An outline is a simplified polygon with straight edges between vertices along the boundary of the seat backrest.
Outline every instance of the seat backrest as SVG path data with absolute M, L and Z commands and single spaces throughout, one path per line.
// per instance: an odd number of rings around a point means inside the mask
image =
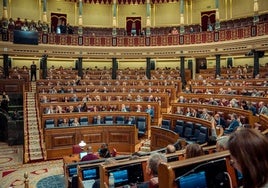
M 162 121 L 162 125 L 170 126 L 171 123 L 170 122 L 172 121 L 163 119 Z
M 162 123 L 161 128 L 168 129 L 169 130 L 170 129 L 170 125 L 171 123 L 170 122 L 172 121 L 168 120 L 162 120 Z
M 116 119 L 116 124 L 125 124 L 125 120 L 124 116 L 117 116 Z
M 54 119 L 48 119 L 46 120 L 45 121 L 45 127 L 48 128 L 54 128 L 55 126 Z
M 69 126 L 72 126 L 73 121 L 74 123 L 74 118 L 70 118 L 69 121 Z
M 74 145 L 73 144 L 72 149 L 73 154 L 78 154 L 83 151 L 81 147 L 78 145 Z
M 80 117 L 80 125 L 88 125 L 88 117 Z
M 177 120 L 176 123 L 176 125 L 184 126 L 184 121 L 182 120 Z
M 145 132 L 146 130 L 146 122 L 142 121 L 138 121 L 137 123 L 137 127 L 139 132 Z
M 179 134 L 180 137 L 183 137 L 184 130 L 184 126 L 178 125 L 176 125 L 174 131 L 175 132 L 178 134 Z
M 140 116 L 141 117 L 137 117 L 137 122 L 142 121 L 146 122 L 144 121 L 146 121 L 146 117 Z
M 193 122 L 186 122 L 185 125 L 184 132 L 184 136 L 182 137 L 189 138 L 193 136 L 193 132 L 194 126 Z
M 200 129 L 200 133 L 198 137 L 197 138 L 197 142 L 201 144 L 205 143 L 207 141 L 208 137 L 208 128 L 204 126 L 201 126 Z
M 105 116 L 105 124 L 113 124 L 113 116 Z

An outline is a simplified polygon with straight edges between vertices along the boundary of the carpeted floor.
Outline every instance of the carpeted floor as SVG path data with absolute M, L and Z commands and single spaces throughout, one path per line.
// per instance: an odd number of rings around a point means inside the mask
M 22 146 L 9 146 L 4 143 L 0 143 L 0 188 L 7 188 L 12 187 L 17 188 L 24 187 L 24 173 L 27 172 L 29 179 L 29 188 L 65 188 L 63 173 L 63 160 L 46 161 L 35 163 L 22 164 Z

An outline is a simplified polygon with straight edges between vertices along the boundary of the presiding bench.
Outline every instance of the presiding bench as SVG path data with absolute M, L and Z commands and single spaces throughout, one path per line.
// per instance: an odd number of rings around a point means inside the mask
M 114 126 L 108 125 L 98 125 L 94 126 L 80 126 L 76 127 L 56 128 L 45 129 L 44 133 L 45 137 L 46 150 L 47 154 L 47 159 L 54 159 L 61 158 L 64 156 L 72 154 L 72 146 L 78 144 L 82 140 L 84 141 L 92 147 L 93 151 L 97 151 L 102 143 L 109 143 L 109 149 L 116 148 L 118 152 L 127 153 L 133 153 L 137 151 L 139 147 L 138 132 L 136 126 L 132 126 L 126 125 L 128 126 L 112 125 Z

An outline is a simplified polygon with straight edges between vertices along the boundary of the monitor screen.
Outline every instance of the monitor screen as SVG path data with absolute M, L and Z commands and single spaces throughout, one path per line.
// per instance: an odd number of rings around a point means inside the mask
M 179 159 L 178 155 L 174 156 L 171 156 L 167 157 L 167 161 L 170 162 L 179 161 Z
M 207 188 L 206 176 L 204 171 L 200 171 L 202 172 L 193 173 L 189 175 L 185 176 L 182 177 L 176 180 L 176 181 L 178 188 Z
M 79 156 L 81 160 L 86 154 L 87 156 L 87 152 L 81 152 L 80 151 Z
M 77 174 L 77 167 L 75 166 L 70 166 L 68 169 L 69 177 L 71 177 Z
M 127 169 L 123 169 L 121 170 L 113 171 L 112 174 L 113 172 L 115 186 L 119 186 L 124 185 L 129 183 L 128 178 L 128 171 Z
M 95 179 L 99 179 L 99 174 L 98 167 L 94 167 L 96 168 L 84 169 L 82 171 L 82 179 L 85 180 Z
M 229 188 L 230 186 L 229 176 L 227 174 L 226 158 L 221 158 L 219 159 L 211 160 L 185 166 L 176 169 L 175 173 L 177 178 L 175 180 L 178 186 L 180 183 L 180 179 L 185 179 L 189 178 L 194 180 L 200 181 L 206 179 L 206 184 L 204 183 L 199 185 L 207 185 L 204 187 L 211 188 L 219 187 L 224 188 Z M 186 185 L 185 187 L 188 188 Z M 187 176 L 190 175 L 190 177 Z M 204 173 L 199 173 L 202 172 Z
M 123 166 L 118 167 L 111 169 L 107 172 L 112 173 L 113 173 L 115 181 L 115 186 L 121 186 L 129 184 L 135 184 L 139 183 L 144 182 L 144 179 L 143 170 L 141 162 L 137 163 L 135 163 Z
M 18 44 L 23 44 L 38 45 L 39 36 L 38 38 L 38 32 L 32 31 L 26 31 L 18 30 L 14 30 L 13 35 L 14 33 L 13 42 L 13 43 Z

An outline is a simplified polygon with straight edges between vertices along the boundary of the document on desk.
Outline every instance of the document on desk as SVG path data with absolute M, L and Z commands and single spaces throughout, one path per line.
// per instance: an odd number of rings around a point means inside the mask
M 93 179 L 91 180 L 86 180 L 82 181 L 85 188 L 92 188 L 95 182 L 95 180 Z

